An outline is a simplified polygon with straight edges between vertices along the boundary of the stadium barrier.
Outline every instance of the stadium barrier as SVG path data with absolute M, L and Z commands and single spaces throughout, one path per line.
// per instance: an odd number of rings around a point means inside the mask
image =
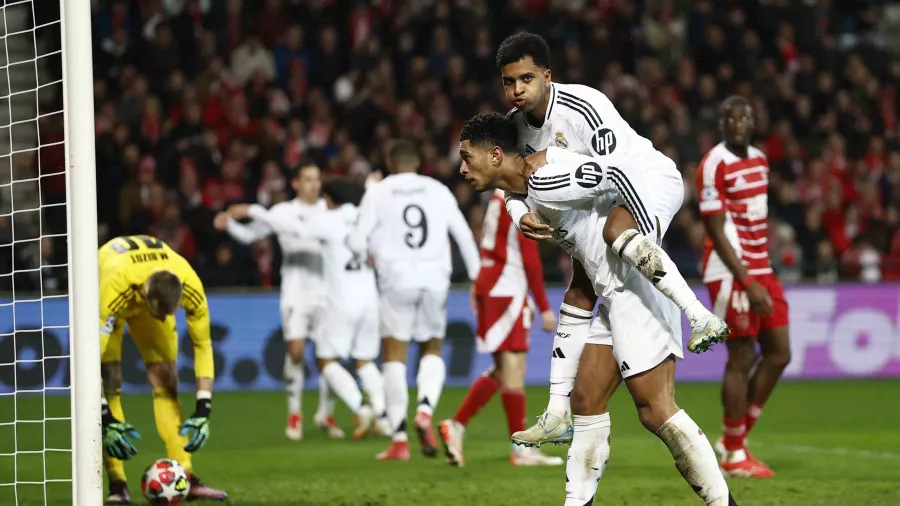
M 787 377 L 804 379 L 900 377 L 900 284 L 877 285 L 799 285 L 786 288 L 791 320 L 792 361 L 786 372 Z M 215 355 L 216 391 L 281 389 L 284 344 L 281 336 L 278 294 L 210 294 L 209 299 Z M 69 379 L 67 320 L 68 304 L 65 298 L 31 302 L 18 302 L 14 305 L 0 304 L 0 393 L 43 388 L 47 386 L 67 386 Z M 475 320 L 469 307 L 469 296 L 466 290 L 453 290 L 448 299 L 449 322 L 444 355 L 447 365 L 448 385 L 466 386 L 491 365 L 491 356 L 476 353 L 474 341 Z M 686 359 L 679 364 L 677 379 L 684 381 L 719 381 L 724 366 L 725 350 L 720 346 L 702 355 L 686 354 Z M 548 382 L 552 334 L 533 329 L 526 381 L 531 385 L 544 385 Z M 124 391 L 148 391 L 143 363 L 132 341 L 126 338 L 123 353 Z M 183 318 L 179 313 L 180 351 L 179 375 L 183 384 L 193 384 L 192 348 Z M 307 388 L 318 385 L 311 345 L 307 355 Z M 563 289 L 551 289 L 548 294 L 553 308 L 559 307 Z M 409 367 L 410 386 L 415 384 L 416 367 Z M 709 302 L 706 291 L 702 287 L 697 290 L 703 303 Z M 412 346 L 409 364 L 415 364 L 417 351 Z M 685 344 L 690 329 L 685 321 L 683 327 Z M 77 339 L 91 339 L 95 336 L 78 336 Z

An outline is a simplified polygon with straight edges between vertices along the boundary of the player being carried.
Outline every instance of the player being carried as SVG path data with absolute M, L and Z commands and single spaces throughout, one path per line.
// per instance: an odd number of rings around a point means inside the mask
M 168 458 L 178 461 L 188 473 L 191 484 L 189 499 L 225 500 L 228 494 L 204 485 L 192 471 L 191 453 L 200 449 L 208 439 L 214 371 L 208 307 L 202 283 L 188 262 L 162 241 L 151 236 L 139 235 L 114 238 L 99 248 L 101 368 L 103 383 L 102 415 L 104 462 L 108 477 L 110 492 L 106 504 L 131 504 L 123 462 L 138 453 L 129 439 L 141 439 L 136 429 L 125 421 L 121 398 L 122 376 L 122 348 L 125 324 L 143 359 L 149 382 L 153 389 L 153 405 L 158 433 L 165 444 Z M 178 337 L 174 315 L 179 307 L 184 307 L 189 332 L 194 348 L 197 400 L 194 414 L 182 423 L 181 405 L 177 396 L 178 370 Z
M 256 204 L 231 206 L 228 211 L 233 219 L 251 218 L 266 225 L 281 236 L 288 237 L 292 236 L 323 241 L 324 275 L 327 291 L 327 300 L 323 314 L 316 329 L 316 355 L 322 378 L 357 417 L 357 426 L 353 436 L 358 439 L 366 436 L 372 428 L 376 415 L 385 412 L 383 380 L 374 363 L 379 351 L 377 292 L 374 271 L 365 263 L 365 254 L 350 249 L 348 240 L 358 218 L 358 211 L 355 205 L 359 193 L 352 184 L 338 180 L 325 183 L 322 190 L 329 209 L 303 222 Z M 364 405 L 362 394 L 354 378 L 338 361 L 350 357 L 354 359 L 356 368 L 372 406 Z
M 748 101 L 741 96 L 732 96 L 723 101 L 719 109 L 719 126 L 725 140 L 714 147 L 703 159 L 697 174 L 697 186 L 700 197 L 699 209 L 708 235 L 703 262 L 703 280 L 707 284 L 714 309 L 734 330 L 727 343 L 728 357 L 722 387 L 722 399 L 724 406 L 724 436 L 716 443 L 723 471 L 732 476 L 771 477 L 775 474 L 763 463 L 755 459 L 746 448 L 746 437 L 756 421 L 790 359 L 787 303 L 781 286 L 770 265 L 767 243 L 767 200 L 769 167 L 765 155 L 750 144 L 753 128 L 752 110 Z M 761 357 L 757 362 L 756 341 L 761 348 Z
M 371 252 L 377 274 L 380 293 L 379 308 L 383 353 L 382 357 L 387 413 L 393 440 L 389 448 L 376 457 L 381 460 L 408 460 L 410 456 L 406 431 L 408 407 L 407 367 L 408 341 L 419 342 L 419 364 L 417 376 L 418 402 L 414 424 L 420 439 L 421 451 L 429 458 L 437 455 L 437 442 L 432 425 L 432 418 L 445 382 L 446 370 L 441 351 L 447 321 L 446 304 L 452 270 L 449 234 L 453 236 L 465 263 L 469 278 L 474 281 L 479 271 L 479 256 L 471 230 L 453 195 L 447 187 L 432 178 L 417 174 L 421 161 L 416 146 L 411 141 L 399 140 L 390 147 L 386 163 L 391 174 L 379 182 L 370 185 L 363 198 L 357 232 L 351 245 L 354 250 Z
M 470 419 L 500 390 L 510 434 L 523 430 L 526 413 L 524 389 L 525 369 L 530 341 L 529 334 L 533 318 L 533 304 L 529 297 L 530 289 L 541 312 L 543 330 L 549 332 L 556 327 L 556 315 L 550 308 L 543 282 L 543 270 L 536 242 L 524 238 L 513 225 L 504 208 L 503 191 L 497 190 L 490 199 L 485 216 L 481 248 L 482 267 L 473 287 L 472 295 L 477 317 L 477 347 L 480 352 L 493 354 L 494 364 L 473 383 L 454 417 L 439 423 L 439 432 L 449 464 L 463 467 L 464 461 L 462 447 L 466 427 Z M 510 464 L 517 466 L 562 465 L 562 458 L 543 455 L 538 449 L 513 445 L 510 455 Z
M 674 403 L 675 360 L 682 357 L 679 308 L 662 293 L 689 289 L 659 246 L 663 233 L 682 204 L 684 188 L 681 176 L 671 160 L 661 155 L 642 159 L 615 157 L 593 158 L 552 148 L 546 151 L 547 164 L 539 167 L 519 155 L 517 126 L 497 113 L 481 113 L 465 123 L 460 135 L 461 173 L 477 191 L 500 188 L 510 193 L 526 195 L 522 202 L 546 223 L 556 241 L 578 264 L 579 275 L 592 282 L 594 295 L 604 297 L 582 355 L 572 394 L 575 428 L 566 468 L 566 506 L 591 504 L 609 455 L 610 419 L 606 405 L 622 376 L 637 408 L 641 423 L 666 444 L 680 473 L 707 505 L 725 506 L 734 504 L 710 443 L 695 422 Z M 634 228 L 616 229 L 633 212 L 641 222 L 647 216 L 654 217 L 644 235 Z M 704 334 L 693 337 L 690 348 L 709 345 L 717 338 Z M 706 319 L 709 325 L 718 320 Z
M 285 434 L 289 440 L 301 440 L 303 435 L 301 401 L 305 378 L 304 365 L 306 339 L 317 325 L 327 296 L 322 273 L 323 260 L 320 242 L 316 239 L 289 234 L 276 234 L 283 255 L 281 269 L 281 291 L 280 306 L 283 334 L 286 344 L 284 375 L 288 412 Z M 291 184 L 298 195 L 295 199 L 274 205 L 270 212 L 298 221 L 308 220 L 325 210 L 325 203 L 319 196 L 321 185 L 320 169 L 312 160 L 301 160 Z M 264 223 L 253 221 L 246 225 L 229 218 L 228 214 L 223 212 L 216 216 L 214 224 L 218 230 L 225 230 L 238 241 L 244 244 L 250 244 L 271 235 L 274 231 Z M 332 417 L 333 404 L 327 382 L 320 381 L 319 405 L 314 417 L 314 424 L 325 431 L 333 438 L 343 438 L 344 434 Z M 374 374 L 379 375 L 378 370 L 374 368 Z
M 660 292 L 675 302 L 688 317 L 692 327 L 691 352 L 702 352 L 714 343 L 723 341 L 727 332 L 726 324 L 702 305 L 667 255 L 658 245 L 672 217 L 647 207 L 651 199 L 646 180 L 635 182 L 641 177 L 625 173 L 633 167 L 672 163 L 627 124 L 604 94 L 591 87 L 554 83 L 551 78 L 550 49 L 542 37 L 528 33 L 518 33 L 507 38 L 498 49 L 496 60 L 501 73 L 507 99 L 515 108 L 506 115 L 518 128 L 518 150 L 535 162 L 543 160 L 542 150 L 552 147 L 572 153 L 597 157 L 601 160 L 627 160 L 629 164 L 619 164 L 609 171 L 609 177 L 622 187 L 617 203 L 622 206 L 609 213 L 605 232 L 611 244 L 621 245 L 613 251 L 632 265 L 639 265 Z M 566 443 L 572 439 L 571 405 L 576 399 L 570 396 L 596 301 L 591 284 L 575 261 L 575 268 L 560 309 L 559 325 L 553 345 L 550 378 L 550 397 L 547 410 L 533 427 L 514 434 L 511 439 L 522 444 L 539 446 L 545 442 Z M 518 228 L 528 237 L 534 239 L 551 239 L 549 227 L 539 221 L 517 197 L 507 195 L 507 210 Z M 681 207 L 683 186 L 680 177 L 672 178 L 670 188 L 653 189 L 652 194 L 666 193 L 668 207 L 661 212 L 673 214 Z M 580 187 L 590 183 L 592 175 L 583 171 L 573 176 Z M 562 182 L 560 174 L 557 179 L 539 181 L 545 188 Z

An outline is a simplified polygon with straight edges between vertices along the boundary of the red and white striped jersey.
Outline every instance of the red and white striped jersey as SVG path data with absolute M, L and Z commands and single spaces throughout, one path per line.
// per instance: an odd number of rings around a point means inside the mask
M 765 155 L 757 148 L 749 147 L 747 159 L 739 157 L 727 149 L 724 142 L 718 144 L 703 158 L 697 173 L 697 183 L 699 194 L 699 208 L 702 215 L 726 213 L 725 234 L 751 276 L 772 273 L 767 244 L 768 190 L 768 176 L 770 169 Z M 703 262 L 703 281 L 709 282 L 732 277 L 731 273 L 714 250 L 711 240 L 707 237 Z
M 495 190 L 489 202 L 485 216 L 483 234 L 480 247 L 481 261 L 481 269 L 475 283 L 475 295 L 494 297 L 514 297 L 525 296 L 530 290 L 541 313 L 550 309 L 543 280 L 543 270 L 539 254 L 537 243 L 524 237 L 513 225 L 510 217 L 505 211 L 504 193 L 500 190 Z

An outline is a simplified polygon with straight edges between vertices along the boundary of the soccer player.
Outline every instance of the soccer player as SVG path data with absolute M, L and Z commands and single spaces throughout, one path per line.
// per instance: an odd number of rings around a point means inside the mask
M 790 359 L 787 304 L 781 286 L 770 265 L 767 244 L 767 202 L 769 166 L 765 155 L 750 144 L 754 124 L 750 103 L 741 96 L 732 96 L 723 101 L 719 109 L 719 126 L 725 141 L 715 146 L 703 159 L 697 174 L 697 186 L 700 197 L 699 208 L 708 237 L 703 262 L 703 280 L 707 284 L 714 309 L 734 330 L 727 342 L 728 357 L 722 387 L 722 400 L 724 407 L 724 437 L 715 445 L 721 456 L 721 467 L 728 475 L 766 478 L 774 476 L 774 472 L 748 452 L 745 438 L 754 425 Z M 758 340 L 762 356 L 756 363 L 756 344 Z
M 685 188 L 675 164 L 663 155 L 641 159 L 626 157 L 593 158 L 550 147 L 545 154 L 548 163 L 538 168 L 518 154 L 518 131 L 514 124 L 497 113 L 481 113 L 465 123 L 460 135 L 461 173 L 477 191 L 499 188 L 513 194 L 526 195 L 524 203 L 549 227 L 557 244 L 578 261 L 585 276 L 593 282 L 595 295 L 603 297 L 580 363 L 572 396 L 588 399 L 574 416 L 575 431 L 566 464 L 566 506 L 590 504 L 609 455 L 610 419 L 605 406 L 621 376 L 633 398 L 641 423 L 667 445 L 681 474 L 707 505 L 722 506 L 734 504 L 710 443 L 695 422 L 674 403 L 675 360 L 682 358 L 680 316 L 677 306 L 655 286 L 669 277 L 658 243 L 682 202 Z M 636 232 L 625 235 L 615 233 L 614 215 L 625 212 L 654 216 L 646 236 Z
M 406 428 L 408 407 L 407 366 L 407 344 L 412 340 L 419 343 L 419 366 L 417 376 L 417 408 L 414 424 L 420 440 L 422 453 L 430 458 L 437 455 L 437 441 L 432 426 L 432 417 L 445 382 L 446 370 L 441 354 L 441 346 L 446 328 L 446 304 L 451 272 L 451 253 L 448 233 L 453 236 L 465 263 L 469 279 L 474 280 L 478 275 L 480 259 L 472 233 L 451 191 L 435 179 L 418 174 L 420 160 L 416 146 L 411 141 L 399 140 L 389 150 L 387 163 L 390 174 L 381 181 L 370 185 L 363 198 L 357 232 L 351 245 L 354 250 L 371 252 L 378 278 L 380 294 L 379 308 L 387 418 L 390 425 L 392 442 L 388 449 L 376 457 L 381 460 L 408 460 L 410 456 Z
M 528 33 L 518 33 L 507 38 L 498 49 L 496 61 L 501 73 L 507 99 L 515 107 L 506 115 L 518 128 L 520 153 L 543 157 L 541 151 L 551 146 L 568 152 L 597 157 L 605 163 L 618 166 L 609 174 L 623 185 L 618 207 L 608 214 L 605 234 L 620 245 L 630 244 L 631 248 L 617 248 L 613 253 L 624 254 L 624 260 L 632 265 L 641 264 L 655 287 L 672 300 L 687 314 L 692 326 L 691 352 L 702 352 L 712 344 L 723 341 L 728 329 L 724 323 L 701 304 L 668 256 L 657 244 L 668 223 L 659 223 L 662 217 L 650 214 L 645 207 L 648 197 L 633 191 L 639 186 L 623 173 L 628 167 L 645 166 L 652 168 L 663 155 L 629 126 L 604 94 L 591 87 L 552 83 L 549 46 L 540 36 Z M 536 425 L 514 434 L 511 439 L 522 444 L 539 446 L 546 442 L 565 443 L 572 439 L 571 394 L 596 301 L 590 281 L 581 274 L 581 266 L 574 262 L 573 276 L 560 308 L 559 326 L 553 344 L 550 378 L 550 397 L 547 409 Z M 520 199 L 508 194 L 507 210 L 517 227 L 531 239 L 550 239 L 547 226 L 539 222 Z M 672 193 L 670 200 L 676 211 L 683 198 Z M 579 173 L 577 179 L 590 179 L 591 175 Z
M 462 445 L 466 427 L 470 419 L 500 390 L 510 434 L 523 430 L 526 413 L 524 383 L 530 329 L 533 321 L 533 306 L 529 298 L 530 290 L 541 313 L 543 331 L 550 332 L 556 327 L 555 313 L 550 309 L 543 283 L 543 270 L 536 242 L 524 238 L 513 225 L 511 219 L 504 210 L 503 191 L 497 190 L 490 199 L 484 221 L 484 230 L 481 242 L 481 270 L 473 286 L 473 297 L 478 319 L 476 344 L 480 353 L 493 353 L 494 365 L 475 381 L 453 418 L 440 422 L 438 429 L 449 464 L 462 467 L 464 463 Z M 510 464 L 517 466 L 562 465 L 562 459 L 544 455 L 536 449 L 513 445 L 510 456 Z
M 349 238 L 358 218 L 356 191 L 352 184 L 341 181 L 330 181 L 322 187 L 328 210 L 303 221 L 256 204 L 250 205 L 243 204 L 230 207 L 228 213 L 235 219 L 251 218 L 256 222 L 263 223 L 282 237 L 298 237 L 322 241 L 327 299 L 323 315 L 317 326 L 316 356 L 322 377 L 357 417 L 357 426 L 353 436 L 358 439 L 366 436 L 372 428 L 376 415 L 385 411 L 384 388 L 382 377 L 374 362 L 378 355 L 380 341 L 377 328 L 378 321 L 377 290 L 374 272 L 366 263 L 364 254 L 350 249 Z M 371 402 L 371 406 L 364 405 L 362 394 L 354 378 L 338 360 L 354 358 L 357 371 Z
M 321 245 L 317 239 L 292 235 L 276 234 L 283 255 L 281 269 L 281 291 L 280 304 L 283 334 L 286 344 L 284 375 L 288 412 L 285 434 L 288 439 L 298 441 L 303 437 L 301 403 L 304 384 L 304 360 L 306 339 L 317 324 L 327 295 L 322 274 L 322 258 Z M 274 205 L 271 211 L 298 221 L 307 220 L 325 210 L 325 204 L 319 195 L 321 188 L 321 175 L 319 167 L 309 159 L 300 162 L 291 184 L 297 195 L 295 199 Z M 251 222 L 246 225 L 229 218 L 228 213 L 218 213 L 215 219 L 215 228 L 226 231 L 237 241 L 248 245 L 273 233 L 272 229 L 264 223 Z M 343 438 L 344 434 L 331 415 L 333 407 L 327 382 L 320 382 L 319 406 L 314 417 L 314 425 L 327 431 L 331 438 Z
M 139 235 L 113 238 L 99 249 L 101 352 L 101 368 L 104 392 L 102 411 L 104 462 L 109 481 L 107 504 L 131 504 L 123 462 L 138 453 L 128 438 L 141 439 L 134 427 L 125 421 L 121 398 L 122 375 L 121 360 L 125 324 L 144 361 L 149 382 L 153 389 L 153 404 L 158 433 L 165 444 L 168 457 L 179 462 L 188 473 L 191 485 L 190 499 L 226 500 L 227 493 L 206 486 L 192 471 L 191 454 L 201 448 L 208 439 L 214 371 L 208 307 L 202 283 L 188 262 L 162 241 L 151 236 Z M 179 307 L 184 307 L 189 332 L 194 348 L 197 400 L 194 414 L 182 423 L 181 405 L 177 397 L 178 373 L 176 364 L 178 355 L 178 337 L 174 315 Z

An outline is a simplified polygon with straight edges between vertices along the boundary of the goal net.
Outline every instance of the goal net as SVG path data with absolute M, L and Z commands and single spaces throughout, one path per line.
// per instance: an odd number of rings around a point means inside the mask
M 7 0 L 0 2 L 0 505 L 63 504 L 101 504 L 99 404 L 99 363 L 96 250 L 97 246 L 93 132 L 92 78 L 89 0 Z

